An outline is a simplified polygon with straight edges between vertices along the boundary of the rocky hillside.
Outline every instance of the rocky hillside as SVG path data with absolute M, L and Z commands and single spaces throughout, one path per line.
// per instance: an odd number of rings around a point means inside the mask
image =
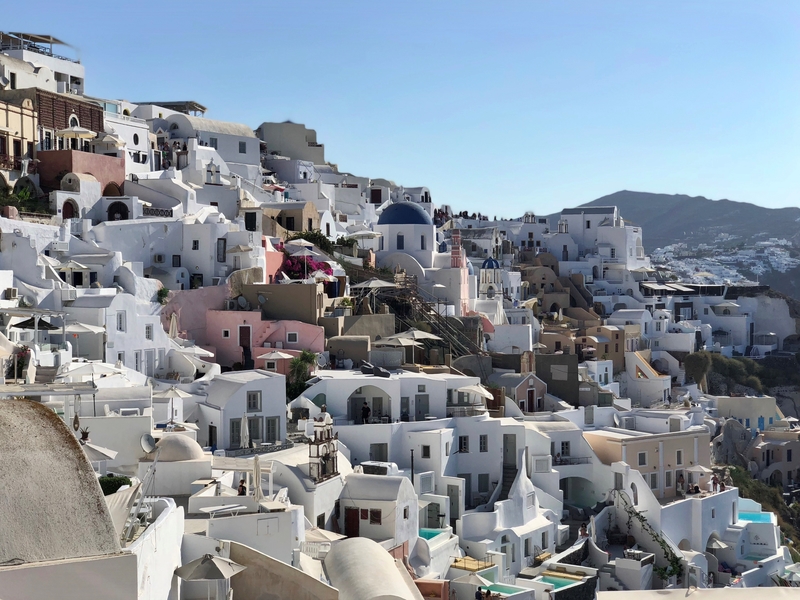
M 628 191 L 621 191 L 597 199 L 582 206 L 618 206 L 625 221 L 643 228 L 645 250 L 650 253 L 655 248 L 679 242 L 694 244 L 712 242 L 717 234 L 724 233 L 740 236 L 739 242 L 749 243 L 773 237 L 791 239 L 800 242 L 800 208 L 769 209 L 752 204 L 727 200 L 711 200 L 704 197 L 696 197 Z M 557 223 L 558 214 L 549 216 L 551 224 Z

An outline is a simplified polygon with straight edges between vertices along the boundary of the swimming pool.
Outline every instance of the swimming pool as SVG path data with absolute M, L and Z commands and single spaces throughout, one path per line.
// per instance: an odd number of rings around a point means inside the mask
M 768 512 L 738 512 L 738 520 L 743 521 L 757 523 L 772 523 L 773 517 L 772 513 Z
M 513 587 L 507 586 L 500 584 L 493 584 L 487 587 L 491 591 L 507 595 L 511 595 L 519 593 L 526 590 L 523 588 Z
M 575 580 L 543 575 L 543 576 L 538 577 L 534 580 L 542 583 L 546 583 L 552 585 L 557 589 L 571 585 L 578 582 Z
M 742 557 L 742 560 L 757 562 L 763 560 L 768 557 L 763 556 L 753 555 L 749 555 Z
M 421 528 L 419 530 L 419 536 L 427 540 L 430 540 L 439 535 L 445 532 L 445 529 Z

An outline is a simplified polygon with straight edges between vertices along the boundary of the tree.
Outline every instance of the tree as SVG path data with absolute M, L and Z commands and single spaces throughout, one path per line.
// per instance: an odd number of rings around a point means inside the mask
M 695 381 L 699 385 L 710 369 L 712 362 L 710 353 L 702 351 L 687 355 L 684 360 L 684 367 L 686 375 Z
M 308 350 L 303 350 L 300 355 L 291 360 L 289 373 L 286 380 L 287 394 L 287 401 L 291 401 L 301 394 L 305 389 L 310 369 L 316 364 L 317 356 L 315 353 Z

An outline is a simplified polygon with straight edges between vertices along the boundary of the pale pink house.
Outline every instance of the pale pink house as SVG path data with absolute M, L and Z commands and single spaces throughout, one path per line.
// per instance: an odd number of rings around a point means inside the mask
M 275 349 L 294 355 L 299 354 L 303 349 L 318 353 L 323 352 L 325 348 L 325 336 L 323 327 L 293 320 L 270 321 L 261 321 L 261 311 L 243 311 L 209 310 L 206 314 L 206 322 L 205 338 L 201 344 L 198 337 L 198 344 L 216 353 L 216 362 L 224 366 L 229 366 L 242 361 L 242 347 L 250 346 L 254 358 Z M 289 360 L 280 362 L 274 366 L 281 373 L 285 373 Z M 263 360 L 256 360 L 255 368 L 264 368 L 268 367 Z
M 285 256 L 283 252 L 275 248 L 266 237 L 262 237 L 262 245 L 264 248 L 264 252 L 266 264 L 265 277 L 265 282 L 270 284 L 276 282 L 277 276 L 281 266 L 282 266 Z

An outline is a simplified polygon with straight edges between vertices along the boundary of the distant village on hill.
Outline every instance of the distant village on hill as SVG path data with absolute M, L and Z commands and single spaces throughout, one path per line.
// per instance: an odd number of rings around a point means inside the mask
M 489 216 L 435 203 L 431 189 L 340 170 L 313 129 L 294 122 L 237 123 L 207 119 L 205 106 L 194 100 L 124 100 L 91 96 L 92 78 L 63 41 L 48 35 L 0 32 L 0 457 L 0 596 L 4 600 L 57 598 L 294 600 L 453 599 L 573 600 L 753 594 L 752 587 L 793 587 L 798 579 L 800 451 L 798 304 L 763 281 L 800 267 L 789 232 L 699 229 L 686 238 L 664 238 L 645 251 L 650 231 L 629 192 L 550 215 Z

